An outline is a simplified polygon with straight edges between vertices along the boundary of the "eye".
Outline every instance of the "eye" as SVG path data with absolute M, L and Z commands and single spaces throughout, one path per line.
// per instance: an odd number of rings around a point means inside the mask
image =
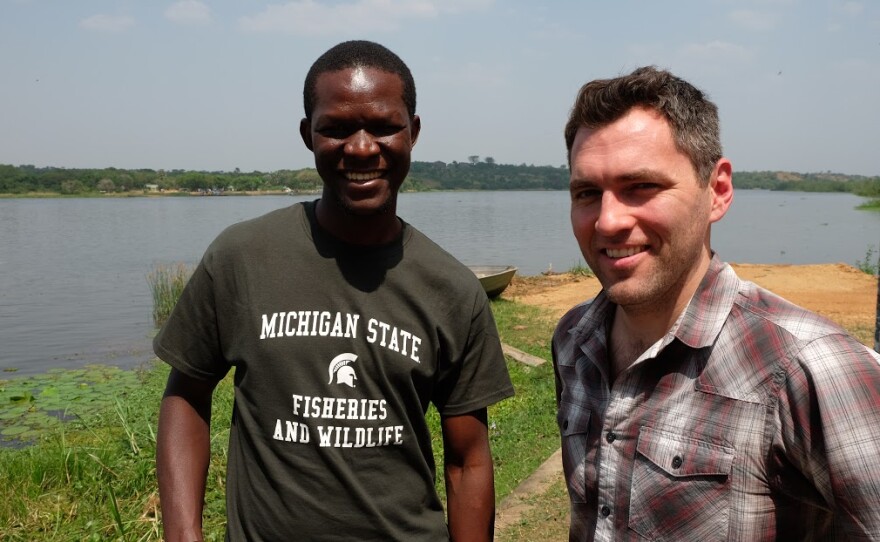
M 330 125 L 319 127 L 316 131 L 317 133 L 326 138 L 333 139 L 343 139 L 349 136 L 353 131 L 350 127 L 342 125 Z
M 399 132 L 404 129 L 404 126 L 399 125 L 395 124 L 376 124 L 378 125 L 373 125 L 368 128 L 369 132 L 373 135 L 377 137 L 385 137 L 393 135 Z
M 571 196 L 572 200 L 591 200 L 596 199 L 601 197 L 601 190 L 591 187 L 585 187 L 581 188 L 576 188 L 571 190 Z

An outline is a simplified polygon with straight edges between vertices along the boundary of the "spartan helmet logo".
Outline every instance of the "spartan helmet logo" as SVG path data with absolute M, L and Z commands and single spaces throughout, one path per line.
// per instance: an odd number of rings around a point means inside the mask
M 357 378 L 353 367 L 348 365 L 357 360 L 357 355 L 350 353 L 344 353 L 337 356 L 330 362 L 329 369 L 329 380 L 328 384 L 332 384 L 335 375 L 337 384 L 345 384 L 353 388 L 355 387 L 355 381 Z

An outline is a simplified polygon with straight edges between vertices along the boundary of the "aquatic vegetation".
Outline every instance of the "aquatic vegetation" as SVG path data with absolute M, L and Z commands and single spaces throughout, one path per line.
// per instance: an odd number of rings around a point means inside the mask
M 160 327 L 168 317 L 173 309 L 192 273 L 192 268 L 184 264 L 158 265 L 146 276 L 149 284 L 153 299 L 153 319 L 156 326 Z
M 34 442 L 51 429 L 56 429 L 62 422 L 77 419 L 85 419 L 110 405 L 138 382 L 136 373 L 110 366 L 90 365 L 80 369 L 70 370 L 52 370 L 44 374 L 18 377 L 0 381 L 0 445 L 18 447 Z

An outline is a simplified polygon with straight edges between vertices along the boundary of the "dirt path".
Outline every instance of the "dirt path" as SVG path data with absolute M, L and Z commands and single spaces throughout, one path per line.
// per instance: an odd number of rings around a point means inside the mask
M 742 279 L 751 281 L 801 306 L 830 318 L 849 330 L 869 346 L 873 346 L 873 338 L 878 280 L 847 264 L 789 265 L 745 264 L 732 264 L 733 268 Z M 503 293 L 503 297 L 527 304 L 549 308 L 558 316 L 579 302 L 594 296 L 601 289 L 597 279 L 590 277 L 578 277 L 568 274 L 527 277 L 515 277 L 509 288 Z

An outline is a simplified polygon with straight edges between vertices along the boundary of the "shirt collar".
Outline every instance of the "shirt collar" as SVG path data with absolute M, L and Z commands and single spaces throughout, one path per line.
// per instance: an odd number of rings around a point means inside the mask
M 683 343 L 693 348 L 700 348 L 712 345 L 720 333 L 734 303 L 739 289 L 740 282 L 732 268 L 713 253 L 709 267 L 686 309 L 683 317 L 675 335 Z
M 719 334 L 736 298 L 740 282 L 733 269 L 713 252 L 708 269 L 684 312 L 673 326 L 676 338 L 692 348 L 700 348 L 712 345 Z M 613 312 L 614 304 L 606 297 L 604 288 L 589 304 L 579 321 L 568 332 L 579 342 L 598 339 L 604 343 L 604 333 L 595 333 L 604 329 Z

